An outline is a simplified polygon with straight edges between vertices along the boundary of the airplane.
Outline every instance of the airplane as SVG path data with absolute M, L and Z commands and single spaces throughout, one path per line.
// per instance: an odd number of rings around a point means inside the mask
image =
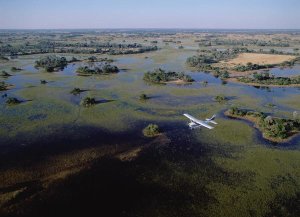
M 214 121 L 214 120 L 216 116 L 217 115 L 214 115 L 210 118 L 205 119 L 205 121 L 200 120 L 188 114 L 182 114 L 190 120 L 190 123 L 188 124 L 191 129 L 200 128 L 201 126 L 205 127 L 209 129 L 211 129 L 215 128 L 207 124 L 209 123 L 216 124 L 218 123 Z

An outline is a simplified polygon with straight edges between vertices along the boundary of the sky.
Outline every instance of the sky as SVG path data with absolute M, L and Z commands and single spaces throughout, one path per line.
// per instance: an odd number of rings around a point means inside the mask
M 173 28 L 236 29 L 300 29 L 300 0 L 0 0 L 0 29 L 63 29 L 116 28 Z

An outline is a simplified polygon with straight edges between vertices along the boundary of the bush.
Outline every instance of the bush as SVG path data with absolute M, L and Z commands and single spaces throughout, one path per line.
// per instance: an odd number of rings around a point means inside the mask
M 214 97 L 215 100 L 220 103 L 228 100 L 228 98 L 222 95 L 216 95 L 218 96 Z
M 4 77 L 8 77 L 12 75 L 10 74 L 5 71 L 1 71 L 0 74 L 0 76 Z
M 148 82 L 157 83 L 162 83 L 177 80 L 177 79 L 181 80 L 185 82 L 191 82 L 195 81 L 190 77 L 192 76 L 187 75 L 182 72 L 178 73 L 179 72 L 170 72 L 172 71 L 167 72 L 164 70 L 160 68 L 158 69 L 153 70 L 155 71 L 145 73 L 143 79 Z
M 4 82 L 0 82 L 0 91 L 8 90 L 7 89 L 7 84 Z
M 75 88 L 69 92 L 72 93 L 70 94 L 77 95 L 79 94 L 83 91 L 79 88 Z
M 80 74 L 88 74 L 86 75 L 93 74 L 105 74 L 118 73 L 119 71 L 118 67 L 117 66 L 113 66 L 109 64 L 103 64 L 105 65 L 94 67 L 89 67 L 87 66 L 79 67 L 76 72 Z
M 151 98 L 149 97 L 145 94 L 141 94 L 139 98 L 141 99 L 139 100 L 146 100 Z
M 9 97 L 6 102 L 6 104 L 11 105 L 16 105 L 21 103 L 21 101 L 16 98 L 10 97 Z
M 21 71 L 23 69 L 15 67 L 11 67 L 11 71 Z
M 35 64 L 36 67 L 40 67 L 44 68 L 47 72 L 52 72 L 57 69 L 62 69 L 67 66 L 68 63 L 65 57 L 60 57 L 52 55 L 50 56 L 43 57 L 36 61 Z
M 45 80 L 40 80 L 40 83 L 42 84 L 46 84 L 49 83 Z
M 90 107 L 96 104 L 96 102 L 95 98 L 89 97 L 84 98 L 81 102 L 81 104 L 85 107 Z
M 143 132 L 144 136 L 149 137 L 153 137 L 159 135 L 160 131 L 158 125 L 154 124 L 149 124 L 145 129 L 144 127 Z

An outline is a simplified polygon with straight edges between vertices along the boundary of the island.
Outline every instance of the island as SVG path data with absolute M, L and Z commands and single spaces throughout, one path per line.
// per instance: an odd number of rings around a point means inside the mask
M 181 84 L 193 82 L 195 80 L 191 78 L 191 76 L 184 74 L 186 73 L 180 72 L 173 72 L 171 71 L 167 72 L 164 70 L 160 68 L 158 68 L 151 72 L 146 72 L 144 75 L 143 79 L 147 82 L 160 84 L 173 83 Z
M 79 67 L 76 71 L 78 74 L 79 75 L 92 75 L 97 74 L 95 75 L 108 74 L 114 74 L 119 72 L 120 71 L 118 67 L 113 65 L 111 65 L 107 63 L 96 66 L 83 66 Z
M 300 119 L 295 119 L 295 120 L 276 117 L 271 116 L 261 112 L 248 110 L 246 109 L 242 109 L 235 107 L 231 107 L 233 108 L 228 109 L 224 114 L 229 117 L 234 118 L 246 120 L 252 122 L 257 129 L 261 132 L 264 138 L 272 142 L 280 143 L 287 142 L 294 136 L 300 133 Z

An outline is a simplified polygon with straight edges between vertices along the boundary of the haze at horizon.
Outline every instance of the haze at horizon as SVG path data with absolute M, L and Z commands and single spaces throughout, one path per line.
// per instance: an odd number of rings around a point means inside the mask
M 86 1 L 82 0 L 67 0 L 63 1 L 55 0 L 30 0 L 26 1 L 18 0 L 12 0 L 8 1 L 0 0 L 0 29 L 60 29 L 69 28 L 73 29 L 82 28 L 191 28 L 234 29 L 300 29 L 300 13 L 298 13 L 300 6 L 300 1 L 294 0 L 260 0 L 247 1 L 243 0 L 231 0 L 227 1 L 215 0 L 208 1 L 198 0 L 187 0 L 183 1 L 175 0 L 167 0 L 163 1 L 155 0 L 150 1 L 124 0 L 99 1 L 95 0 Z

